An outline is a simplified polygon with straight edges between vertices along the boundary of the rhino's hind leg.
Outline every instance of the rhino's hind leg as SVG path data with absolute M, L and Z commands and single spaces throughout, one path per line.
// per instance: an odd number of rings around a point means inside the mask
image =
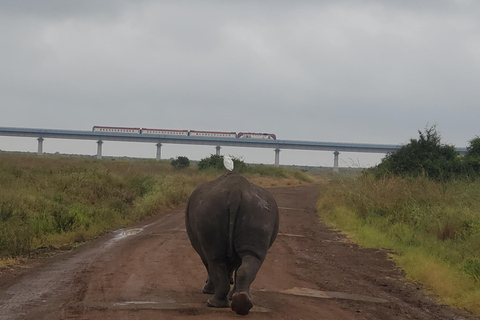
M 233 294 L 231 308 L 235 312 L 240 315 L 248 315 L 250 310 L 253 306 L 253 304 L 250 297 L 248 293 L 244 291 L 240 292 L 236 292 Z
M 214 290 L 214 295 L 206 301 L 209 307 L 215 307 L 220 308 L 225 307 L 229 307 L 229 301 L 227 298 L 230 288 L 229 274 L 226 265 L 223 263 L 209 263 L 209 279 L 213 282 Z
M 240 315 L 247 315 L 253 306 L 252 300 L 250 294 L 250 285 L 254 280 L 262 263 L 260 259 L 254 256 L 250 255 L 246 255 L 242 257 L 242 263 L 238 269 L 236 273 L 235 284 L 234 292 L 232 296 L 232 302 L 231 307 L 233 311 Z

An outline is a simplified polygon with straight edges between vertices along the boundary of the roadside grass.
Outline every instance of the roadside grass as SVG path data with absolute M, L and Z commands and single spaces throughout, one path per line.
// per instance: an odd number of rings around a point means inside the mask
M 87 240 L 110 231 L 128 226 L 146 217 L 156 215 L 185 202 L 195 187 L 202 183 L 216 178 L 224 172 L 200 171 L 194 166 L 180 170 L 175 170 L 168 161 L 144 160 L 99 160 L 88 158 L 59 156 L 0 153 L 0 268 L 16 263 L 16 258 L 26 256 L 40 248 L 72 248 Z M 279 168 L 270 168 L 266 167 L 245 173 L 245 177 L 254 183 L 264 187 L 296 185 L 315 182 L 317 177 L 310 178 L 307 173 Z
M 7 268 L 11 266 L 18 265 L 22 259 L 20 258 L 1 258 L 0 261 L 0 270 L 4 268 Z
M 480 316 L 480 181 L 455 181 L 444 183 L 435 182 L 424 179 L 387 178 L 376 180 L 368 176 L 363 176 L 357 179 L 342 180 L 323 186 L 318 206 L 320 218 L 329 225 L 344 232 L 354 241 L 365 247 L 391 249 L 396 253 L 392 255 L 398 266 L 405 270 L 408 278 L 422 283 L 427 290 L 433 292 L 445 303 L 455 307 L 463 308 Z

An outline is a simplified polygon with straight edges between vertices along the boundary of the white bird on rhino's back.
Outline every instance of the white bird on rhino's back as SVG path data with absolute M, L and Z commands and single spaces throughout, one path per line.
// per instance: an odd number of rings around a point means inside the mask
M 232 171 L 234 167 L 234 164 L 232 158 L 229 156 L 225 155 L 224 157 L 223 155 L 224 161 L 224 163 L 223 161 L 225 167 L 228 171 Z

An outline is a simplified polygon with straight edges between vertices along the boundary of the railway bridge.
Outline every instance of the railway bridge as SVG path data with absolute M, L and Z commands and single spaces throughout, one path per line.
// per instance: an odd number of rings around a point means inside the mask
M 217 155 L 220 155 L 221 147 L 223 146 L 257 148 L 269 148 L 274 150 L 275 154 L 275 165 L 279 167 L 280 161 L 280 151 L 283 149 L 288 149 L 322 151 L 332 151 L 334 156 L 334 161 L 333 170 L 338 173 L 339 163 L 339 152 L 381 153 L 386 154 L 399 149 L 401 145 L 381 144 L 349 143 L 309 141 L 285 140 L 264 140 L 229 138 L 180 136 L 164 135 L 148 135 L 121 133 L 99 132 L 72 130 L 42 129 L 9 127 L 0 127 L 0 136 L 32 137 L 37 139 L 38 143 L 38 154 L 43 155 L 43 144 L 44 140 L 49 138 L 62 139 L 92 140 L 97 142 L 97 158 L 102 159 L 102 145 L 106 141 L 144 142 L 151 143 L 156 145 L 156 159 L 161 160 L 161 148 L 163 144 L 174 144 L 207 145 L 215 146 Z M 459 153 L 466 153 L 466 148 L 455 148 Z

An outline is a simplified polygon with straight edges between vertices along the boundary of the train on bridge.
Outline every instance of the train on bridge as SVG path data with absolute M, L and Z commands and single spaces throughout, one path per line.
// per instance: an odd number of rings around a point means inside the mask
M 203 131 L 193 130 L 181 130 L 159 129 L 140 128 L 124 127 L 95 126 L 94 126 L 92 130 L 94 132 L 114 133 L 131 134 L 154 135 L 168 135 L 179 136 L 202 137 L 224 138 L 247 139 L 270 140 L 276 140 L 276 135 L 271 133 L 236 132 Z

